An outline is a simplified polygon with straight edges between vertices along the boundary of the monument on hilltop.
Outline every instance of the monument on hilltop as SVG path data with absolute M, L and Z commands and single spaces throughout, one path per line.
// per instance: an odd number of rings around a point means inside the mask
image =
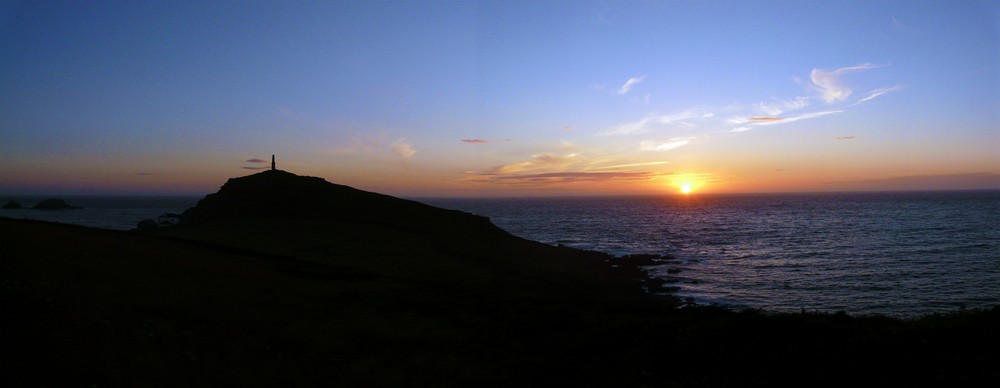
M 275 159 L 275 155 L 272 155 L 271 168 L 272 171 L 276 170 Z

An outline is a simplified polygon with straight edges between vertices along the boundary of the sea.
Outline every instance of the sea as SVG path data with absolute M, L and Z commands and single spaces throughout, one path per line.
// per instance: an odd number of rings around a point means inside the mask
M 876 314 L 905 317 L 1000 306 L 1000 191 L 908 192 L 874 193 L 669 195 L 663 196 L 424 200 L 429 204 L 488 216 L 494 224 L 520 237 L 547 243 L 605 252 L 615 255 L 638 254 L 666 255 L 677 259 L 677 264 L 650 268 L 650 275 L 676 281 L 679 297 L 701 304 L 715 304 L 733 308 L 783 312 L 846 312 L 853 315 Z M 675 274 L 666 272 L 670 268 L 682 270 Z
M 695 194 L 687 195 L 537 198 L 419 198 L 421 202 L 489 217 L 494 224 L 517 236 L 549 244 L 599 251 L 614 255 L 649 254 L 673 257 L 667 266 L 648 267 L 651 276 L 667 279 L 680 289 L 674 294 L 693 303 L 781 312 L 846 312 L 853 315 L 876 314 L 904 317 L 1000 306 L 1000 191 L 969 191 L 957 192 L 826 193 L 818 194 Z M 0 210 L 0 217 L 26 218 L 119 230 L 133 229 L 144 218 L 164 222 L 196 204 L 200 197 L 59 197 L 83 210 Z M 13 199 L 28 207 L 46 198 L 0 196 L 0 204 Z
M 0 209 L 0 217 L 27 219 L 64 223 L 104 229 L 121 230 L 135 229 L 140 221 L 148 219 L 167 223 L 176 222 L 176 216 L 188 208 L 195 206 L 201 197 L 191 196 L 23 196 L 8 196 L 0 195 L 0 207 L 12 200 L 22 205 L 25 209 Z M 82 207 L 82 209 L 48 210 L 35 210 L 30 207 L 48 198 L 56 198 L 64 200 L 68 205 Z

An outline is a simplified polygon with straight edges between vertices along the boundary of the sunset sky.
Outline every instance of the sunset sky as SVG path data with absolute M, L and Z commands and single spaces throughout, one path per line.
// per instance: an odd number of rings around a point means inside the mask
M 357 2 L 237 1 L 1 1 L 0 6 L 0 194 L 203 194 L 216 191 L 227 179 L 267 168 L 274 153 L 280 169 L 369 190 L 404 196 L 491 196 L 677 193 L 685 183 L 695 192 L 760 192 L 1000 188 L 1000 3 L 955 1 L 642 1 L 361 1 Z

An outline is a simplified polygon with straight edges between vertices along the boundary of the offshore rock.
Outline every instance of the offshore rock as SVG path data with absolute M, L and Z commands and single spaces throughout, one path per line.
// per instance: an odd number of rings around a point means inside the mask
M 74 206 L 67 204 L 64 200 L 55 198 L 50 198 L 42 201 L 32 207 L 32 209 L 43 210 L 55 210 L 78 209 L 83 209 L 82 207 Z
M 13 200 L 10 200 L 10 201 L 2 206 L 2 209 L 23 209 L 23 205 Z

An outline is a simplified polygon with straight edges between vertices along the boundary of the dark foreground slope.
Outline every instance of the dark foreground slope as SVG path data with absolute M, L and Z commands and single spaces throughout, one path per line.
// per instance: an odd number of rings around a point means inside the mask
M 55 224 L 0 219 L 0 282 L 2 377 L 5 386 L 370 386 L 427 385 L 746 386 L 779 385 L 810 386 L 935 384 L 968 386 L 979 378 L 997 382 L 1000 309 L 910 320 L 818 314 L 773 315 L 708 308 L 675 309 L 671 300 L 643 295 L 634 279 L 640 274 L 628 268 L 611 269 L 604 255 L 547 246 L 509 236 L 478 217 L 320 183 L 285 203 L 303 180 L 277 171 L 234 180 L 184 215 L 186 226 L 163 229 L 151 235 L 99 230 Z M 258 185 L 270 176 L 291 180 L 269 190 Z M 460 227 L 435 221 L 451 217 Z M 356 194 L 366 206 L 347 198 Z

